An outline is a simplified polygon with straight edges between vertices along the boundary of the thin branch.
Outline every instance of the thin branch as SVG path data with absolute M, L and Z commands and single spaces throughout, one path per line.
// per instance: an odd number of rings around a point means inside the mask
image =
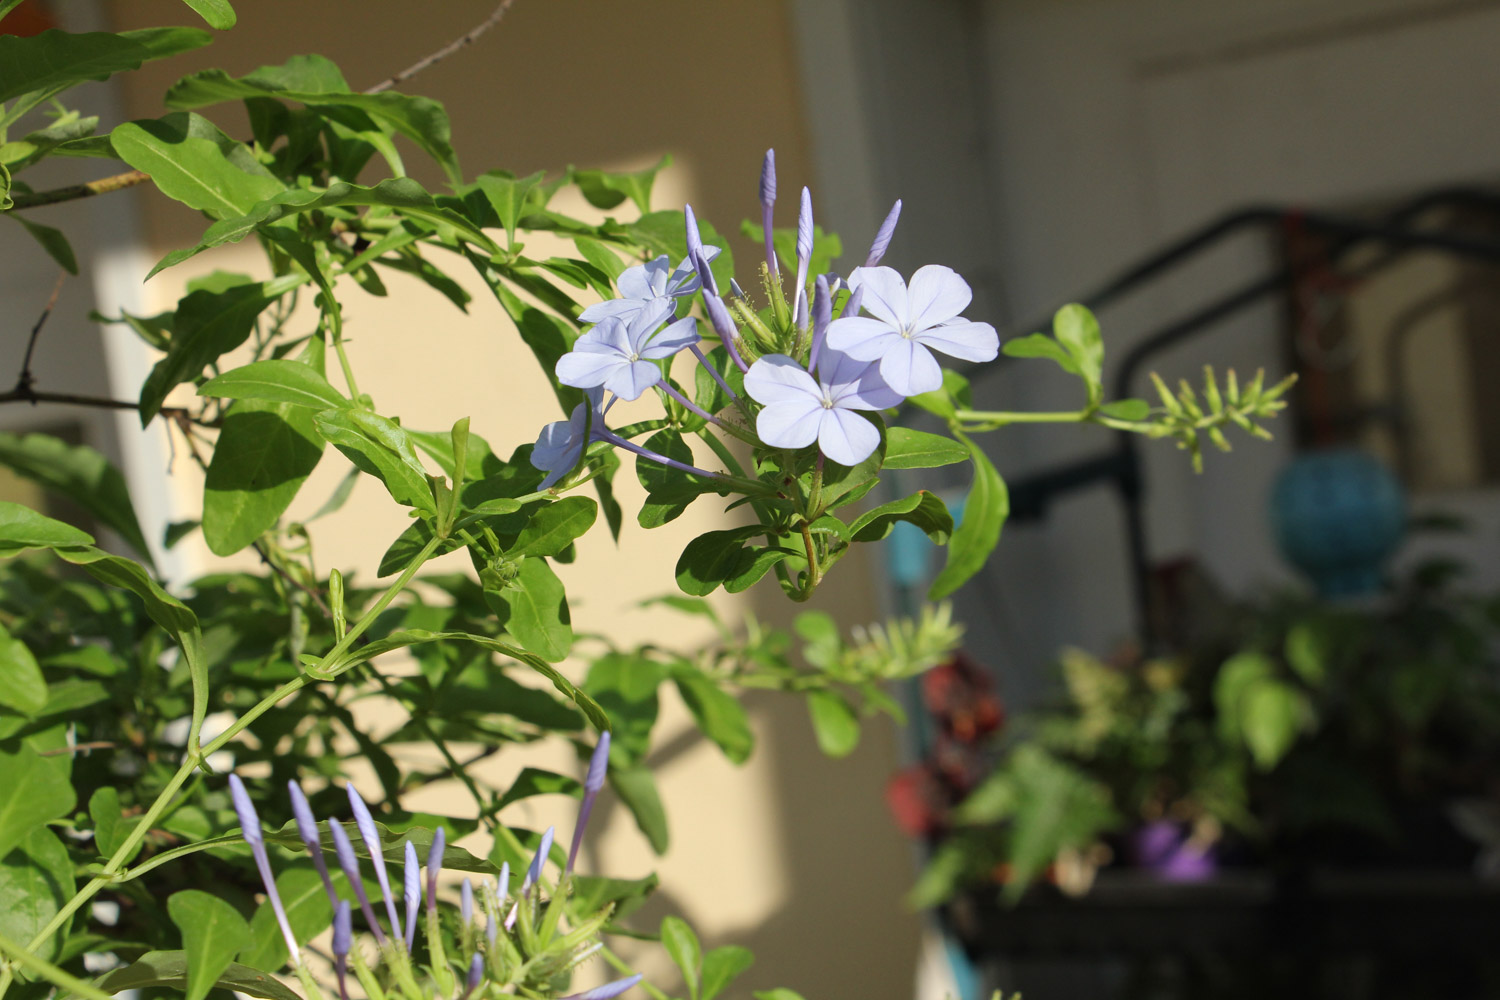
M 138 170 L 131 171 L 103 178 L 95 181 L 48 190 L 28 193 L 19 192 L 12 195 L 12 210 L 31 208 L 80 199 L 111 192 L 141 184 L 150 180 L 149 175 Z
M 456 40 L 391 77 L 365 90 L 365 94 L 374 94 L 382 92 L 400 84 L 461 49 L 471 44 L 487 31 L 499 23 L 515 0 L 502 0 L 497 7 L 484 21 Z
M 37 756 L 52 756 L 66 754 L 71 755 L 81 752 L 87 754 L 94 749 L 112 749 L 116 747 L 116 743 L 109 741 L 94 741 L 80 743 L 70 746 L 35 752 Z
M 34 376 L 31 370 L 31 364 L 35 347 L 40 333 L 51 314 L 58 300 L 62 287 L 67 275 L 66 271 L 60 271 L 52 292 L 43 310 L 31 330 L 17 382 L 17 389 L 29 389 L 34 383 Z

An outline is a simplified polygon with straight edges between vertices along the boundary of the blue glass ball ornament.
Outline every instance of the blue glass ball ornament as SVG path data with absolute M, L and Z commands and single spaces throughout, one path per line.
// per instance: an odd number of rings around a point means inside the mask
M 1379 591 L 1384 565 L 1402 541 L 1407 518 L 1404 493 L 1398 481 L 1378 459 L 1357 449 L 1339 449 L 1308 453 L 1294 460 L 1277 479 L 1271 498 L 1271 520 L 1283 558 L 1309 577 L 1323 598 L 1339 598 L 1365 595 Z

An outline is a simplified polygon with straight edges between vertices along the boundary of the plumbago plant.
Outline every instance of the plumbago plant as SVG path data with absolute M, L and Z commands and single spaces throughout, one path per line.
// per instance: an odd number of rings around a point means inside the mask
M 218 69 L 189 74 L 167 89 L 165 114 L 99 131 L 99 118 L 67 104 L 70 88 L 207 44 L 201 28 L 0 37 L 0 208 L 69 273 L 78 269 L 66 235 L 36 219 L 47 205 L 145 184 L 207 217 L 201 240 L 162 259 L 151 274 L 224 244 L 253 239 L 266 253 L 263 277 L 214 271 L 163 315 L 98 317 L 160 353 L 135 400 L 95 398 L 38 383 L 30 368 L 47 313 L 31 332 L 15 387 L 0 400 L 132 409 L 206 470 L 201 520 L 170 527 L 167 544 L 198 530 L 213 553 L 256 552 L 263 571 L 218 573 L 165 589 L 119 473 L 96 451 L 46 435 L 0 435 L 0 463 L 73 502 L 133 555 L 105 551 L 86 530 L 15 503 L 0 504 L 0 998 L 181 991 L 198 1000 L 217 987 L 277 1000 L 359 990 L 372 999 L 568 994 L 575 966 L 597 956 L 623 977 L 577 997 L 614 997 L 640 978 L 606 942 L 619 933 L 661 941 L 691 1000 L 712 1000 L 751 964 L 744 948 L 702 949 L 685 921 L 668 916 L 655 931 L 628 922 L 657 881 L 579 873 L 580 832 L 606 783 L 659 853 L 670 831 L 647 764 L 661 686 L 674 686 L 706 735 L 737 763 L 754 748 L 739 693 L 765 687 L 805 697 L 823 749 L 837 756 L 855 747 L 861 711 L 901 714 L 882 684 L 918 673 L 949 655 L 960 635 L 943 606 L 846 637 L 825 614 L 801 615 L 799 659 L 786 632 L 718 620 L 702 596 L 772 578 L 791 600 L 809 599 L 854 545 L 882 540 L 901 520 L 952 546 L 931 596 L 949 595 L 988 559 L 1006 515 L 1004 482 L 973 436 L 1020 421 L 1093 422 L 1183 443 L 1275 413 L 1284 386 L 1164 394 L 1162 407 L 1101 398 L 1102 339 L 1086 310 L 1063 309 L 1053 331 L 1009 343 L 1009 354 L 1050 357 L 1085 381 L 1086 405 L 1059 415 L 980 411 L 940 359 L 993 360 L 1001 347 L 993 326 L 965 318 L 970 289 L 952 269 L 930 264 L 906 278 L 881 263 L 900 215 L 898 202 L 859 267 L 834 270 L 841 243 L 815 226 L 804 188 L 795 229 L 775 229 L 775 158 L 767 153 L 760 182 L 762 261 L 742 289 L 728 243 L 690 210 L 651 210 L 657 171 L 464 174 L 441 104 L 394 88 L 500 20 L 510 0 L 470 34 L 391 79 L 360 92 L 324 57 L 299 55 L 238 78 Z M 502 457 L 463 418 L 441 433 L 409 427 L 360 390 L 340 299 L 386 293 L 382 273 L 411 274 L 462 310 L 470 298 L 446 266 L 476 272 L 552 381 L 565 419 L 540 427 L 537 441 Z M 634 520 L 654 529 L 706 497 L 743 513 L 744 525 L 700 535 L 681 552 L 670 607 L 714 619 L 719 641 L 700 651 L 576 642 L 564 587 L 554 571 L 601 515 L 614 536 L 628 529 L 612 487 L 627 452 L 648 494 Z M 308 523 L 334 514 L 366 476 L 412 516 L 368 583 L 317 569 Z M 961 526 L 929 491 L 869 506 L 883 473 L 967 462 L 975 476 Z M 530 767 L 503 789 L 486 784 L 472 766 L 509 745 L 563 741 L 589 760 L 585 780 Z M 513 804 L 543 794 L 582 800 L 570 850 L 507 819 Z M 342 485 L 311 518 L 293 522 L 287 508 L 324 458 L 349 463 Z M 402 796 L 435 781 L 457 781 L 473 800 L 470 816 L 405 812 Z M 48 187 L 44 170 L 60 156 L 116 161 L 128 169 L 82 185 Z M 566 185 L 615 218 L 586 222 L 550 207 Z M 248 112 L 250 137 L 234 139 L 199 112 L 239 103 Z M 942 417 L 947 436 L 891 422 L 907 401 Z M 405 174 L 413 152 L 437 163 L 448 187 L 432 193 Z M 404 710 L 396 728 L 370 729 L 357 710 L 373 697 Z M 442 869 L 469 874 L 457 909 L 438 906 Z M 351 768 L 372 771 L 382 799 L 369 807 L 346 781 Z M 213 28 L 234 24 L 226 0 L 188 0 Z M 576 255 L 527 256 L 538 233 L 571 242 Z M 428 572 L 429 561 L 462 549 L 474 572 Z M 452 843 L 482 828 L 492 842 L 483 857 Z

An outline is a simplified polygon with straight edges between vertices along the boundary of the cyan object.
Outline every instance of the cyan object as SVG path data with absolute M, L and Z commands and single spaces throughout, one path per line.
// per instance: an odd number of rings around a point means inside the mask
M 1384 565 L 1401 543 L 1407 519 L 1405 495 L 1398 481 L 1378 459 L 1357 449 L 1339 449 L 1308 453 L 1294 460 L 1279 477 L 1271 495 L 1271 520 L 1283 558 L 1309 577 L 1323 598 L 1338 598 L 1364 595 L 1379 591 Z

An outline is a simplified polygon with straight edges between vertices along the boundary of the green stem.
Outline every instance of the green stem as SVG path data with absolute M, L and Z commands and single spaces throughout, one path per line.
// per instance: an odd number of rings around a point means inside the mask
M 636 970 L 616 954 L 607 946 L 601 945 L 599 953 L 604 960 L 618 971 L 625 973 L 627 976 L 635 974 Z M 656 1000 L 670 1000 L 667 994 L 644 979 L 638 984 L 644 989 Z
M 1015 423 L 1067 423 L 1088 422 L 1097 412 L 1089 407 L 1074 411 L 1029 412 L 1009 411 L 978 411 L 961 409 L 956 411 L 955 418 L 962 423 L 983 423 L 997 427 Z
M 320 670 L 331 676 L 337 673 L 337 661 L 372 624 L 375 620 L 410 583 L 424 564 L 436 551 L 445 539 L 433 536 L 397 579 L 349 630 L 341 641 L 325 655 L 319 665 Z
M 0 934 L 0 952 L 10 956 L 10 962 L 52 982 L 63 988 L 89 1000 L 112 1000 L 111 996 L 89 983 L 75 977 L 54 965 L 31 954 L 29 949 L 23 948 L 7 936 Z M 11 973 L 8 965 L 5 971 L 7 987 Z

